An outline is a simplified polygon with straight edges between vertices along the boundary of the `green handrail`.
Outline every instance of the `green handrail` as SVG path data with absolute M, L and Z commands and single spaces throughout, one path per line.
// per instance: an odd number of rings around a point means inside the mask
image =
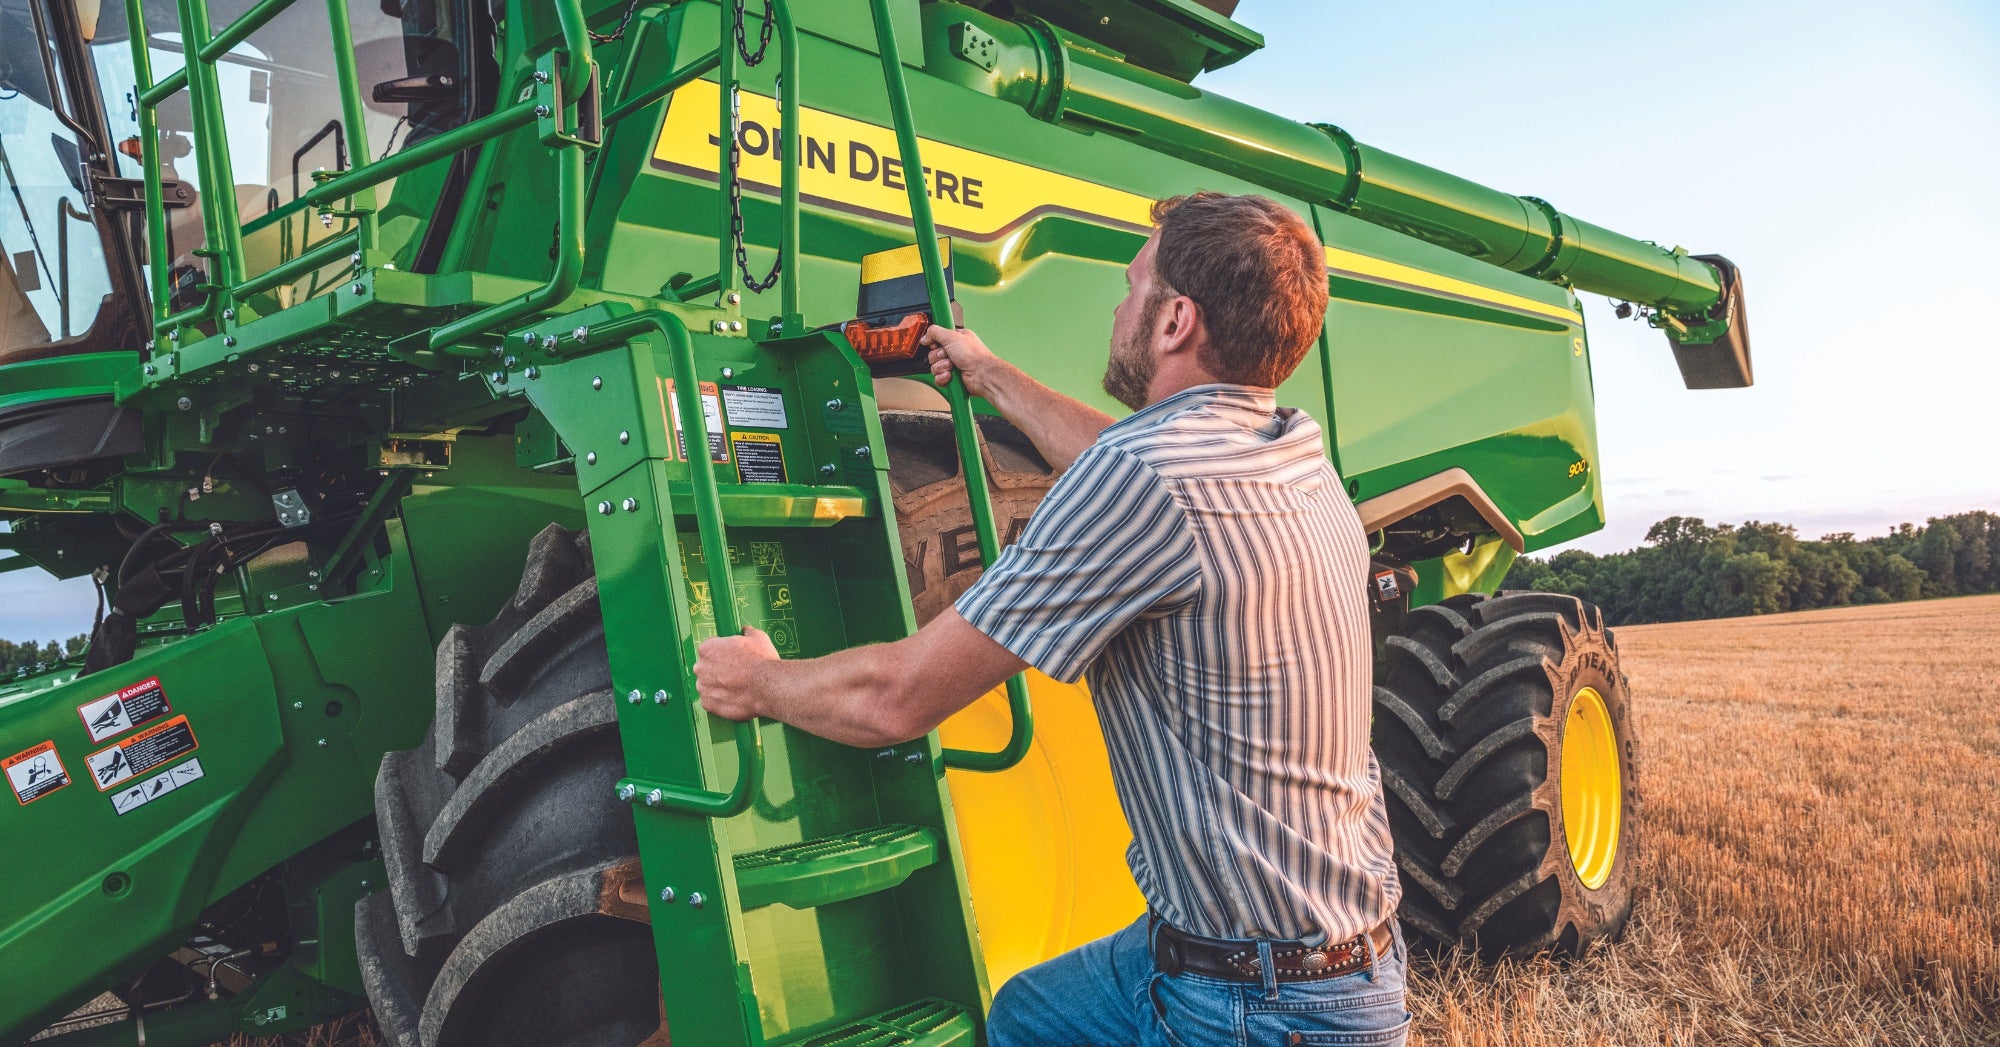
M 958 449 L 983 567 L 990 565 L 1000 552 L 976 426 L 962 378 L 954 371 L 946 390 L 951 409 Z M 923 170 L 899 52 L 887 0 L 870 0 L 884 79 L 904 169 L 915 173 Z M 997 753 L 947 748 L 943 753 L 945 766 L 981 772 L 1004 771 L 1023 761 L 1033 739 L 1033 717 L 1024 676 L 1017 674 L 1005 682 L 1012 722 L 1007 744 Z M 952 317 L 928 194 L 920 174 L 905 180 L 934 323 L 949 325 Z
M 668 312 L 636 312 L 590 328 L 590 343 L 627 341 L 647 333 L 658 333 L 666 342 L 675 385 L 675 400 L 685 435 L 694 513 L 704 555 L 717 636 L 735 636 L 741 632 L 729 566 L 728 546 L 714 467 L 709 463 L 708 433 L 689 333 L 682 320 Z M 727 793 L 628 778 L 619 784 L 634 786 L 628 798 L 651 807 L 662 807 L 710 817 L 730 817 L 749 809 L 763 777 L 764 753 L 756 720 L 734 723 L 734 739 L 739 761 L 737 781 Z M 670 508 L 663 513 L 665 526 L 674 526 Z

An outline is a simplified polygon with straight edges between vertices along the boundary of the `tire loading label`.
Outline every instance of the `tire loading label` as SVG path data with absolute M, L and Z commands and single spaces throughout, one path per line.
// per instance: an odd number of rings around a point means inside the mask
M 0 768 L 4 768 L 10 786 L 19 803 L 24 806 L 70 784 L 70 779 L 51 739 L 0 761 Z
M 198 746 L 187 717 L 181 715 L 140 732 L 118 743 L 90 755 L 87 759 L 94 782 L 101 792 L 109 791 L 129 779 L 194 752 Z
M 171 708 L 159 679 L 153 677 L 76 707 L 92 743 L 97 743 L 136 727 L 150 723 L 170 714 Z

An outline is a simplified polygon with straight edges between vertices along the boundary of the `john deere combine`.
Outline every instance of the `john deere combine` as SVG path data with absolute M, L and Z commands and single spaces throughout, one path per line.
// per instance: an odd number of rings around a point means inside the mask
M 1311 218 L 1326 244 L 1334 296 L 1320 348 L 1279 395 L 1317 416 L 1377 549 L 1377 731 L 1413 932 L 1494 952 L 1574 949 L 1617 932 L 1629 911 L 1637 817 L 1625 682 L 1597 611 L 1565 596 L 1493 593 L 1512 557 L 1601 527 L 1590 362 L 1577 291 L 1619 298 L 1663 330 L 1690 388 L 1750 382 L 1740 277 L 1726 260 L 1664 249 L 1364 145 L 1334 125 L 1298 125 L 1190 85 L 1262 45 L 1218 0 L 739 0 L 0 0 L 0 519 L 0 567 L 96 579 L 102 602 L 86 652 L 1 687 L 0 1042 L 180 1045 L 300 1028 L 367 1005 L 399 1045 L 937 1045 L 977 1043 L 990 990 L 1019 968 L 1126 923 L 1142 905 L 1121 862 L 1127 839 L 1087 694 L 1038 679 L 1013 683 L 929 737 L 873 752 L 703 714 L 688 677 L 695 642 L 756 623 L 790 656 L 901 637 L 960 593 L 1047 490 L 1051 469 L 982 405 L 906 377 L 924 319 L 958 316 L 1050 385 L 1096 399 L 1113 305 L 1156 198 L 1203 188 L 1270 194 Z

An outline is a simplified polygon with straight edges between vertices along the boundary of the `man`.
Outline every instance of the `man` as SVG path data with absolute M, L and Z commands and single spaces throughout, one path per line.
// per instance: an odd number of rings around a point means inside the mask
M 1015 542 L 951 608 L 907 640 L 782 663 L 762 632 L 704 641 L 695 670 L 704 708 L 725 718 L 771 717 L 850 745 L 877 746 L 915 738 L 1028 664 L 1064 682 L 1087 675 L 1103 728 L 1119 799 L 1135 836 L 1127 861 L 1152 912 L 1125 930 L 1025 971 L 1001 988 L 988 1023 L 991 1047 L 1093 1047 L 1404 1043 L 1403 950 L 1392 916 L 1399 894 L 1378 770 L 1369 749 L 1370 641 L 1364 596 L 1368 548 L 1353 507 L 1323 451 L 1321 429 L 1301 411 L 1276 407 L 1274 391 L 1314 345 L 1329 296 L 1322 246 L 1298 215 L 1263 197 L 1201 193 L 1155 206 L 1156 231 L 1126 270 L 1131 291 L 1116 309 L 1104 389 L 1136 412 L 1120 421 L 1040 385 L 965 332 L 933 327 L 926 336 L 937 381 L 957 371 L 1065 471 Z

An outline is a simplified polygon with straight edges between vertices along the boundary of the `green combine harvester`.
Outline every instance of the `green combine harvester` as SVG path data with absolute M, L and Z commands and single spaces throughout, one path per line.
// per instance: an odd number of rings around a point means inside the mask
M 92 632 L 86 655 L 1 682 L 0 1042 L 171 1047 L 301 1028 L 366 1007 L 402 1047 L 977 1045 L 991 991 L 1019 969 L 1130 922 L 1142 904 L 1122 861 L 1128 837 L 1087 693 L 1028 674 L 926 737 L 880 751 L 843 747 L 778 724 L 726 724 L 701 712 L 689 676 L 696 642 L 755 623 L 792 657 L 902 637 L 961 593 L 1051 486 L 1051 468 L 984 404 L 924 382 L 913 339 L 928 320 L 957 316 L 1047 384 L 1098 403 L 1111 316 L 1155 199 L 1203 188 L 1268 194 L 1307 215 L 1327 245 L 1333 297 L 1320 347 L 1278 395 L 1317 417 L 1375 547 L 1376 727 L 1412 933 L 1494 954 L 1576 949 L 1617 934 L 1630 912 L 1638 817 L 1626 683 L 1598 611 L 1565 595 L 1494 592 L 1513 558 L 1602 527 L 1590 357 L 1577 292 L 1610 295 L 1663 331 L 1690 389 L 1750 384 L 1741 278 L 1726 259 L 1668 250 L 1190 85 L 1262 46 L 1223 0 L 643 0 L 0 0 L 0 567 L 97 580 L 97 621 L 48 621 L 46 633 Z

